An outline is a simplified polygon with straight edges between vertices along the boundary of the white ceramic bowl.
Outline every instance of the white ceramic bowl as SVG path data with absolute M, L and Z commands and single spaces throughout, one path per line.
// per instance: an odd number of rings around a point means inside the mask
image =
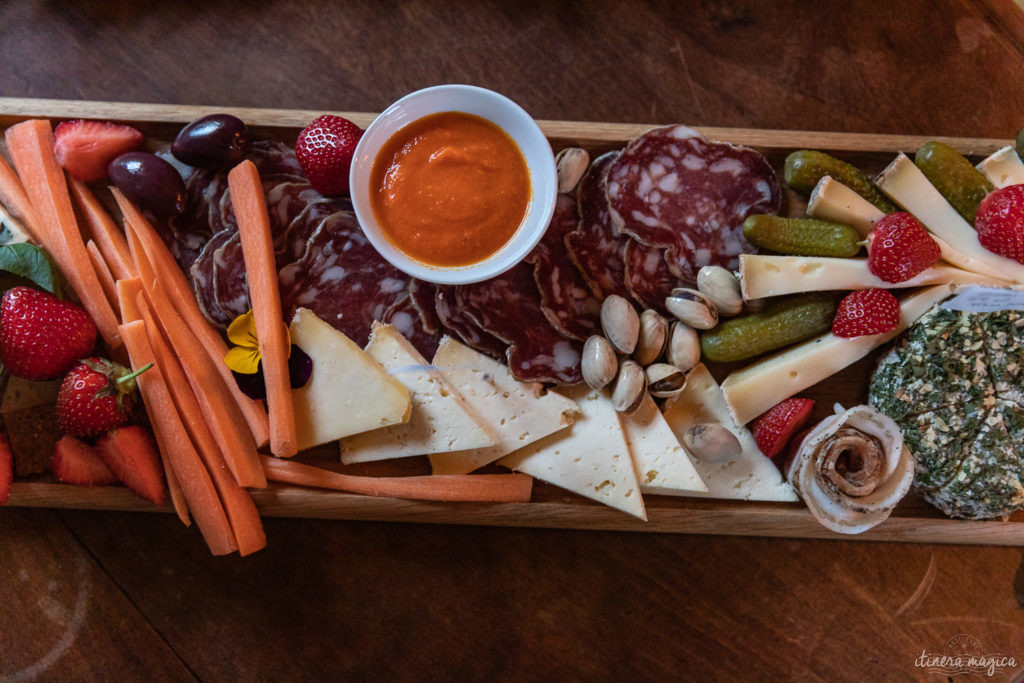
M 356 148 L 350 172 L 350 190 L 354 209 L 365 235 L 380 254 L 395 267 L 414 277 L 439 284 L 466 284 L 492 278 L 514 266 L 530 252 L 542 237 L 552 217 L 557 193 L 556 171 L 551 146 L 531 116 L 513 101 L 493 91 L 469 85 L 441 85 L 413 92 L 394 103 L 378 116 L 365 131 Z M 442 267 L 426 264 L 403 253 L 384 236 L 373 212 L 370 200 L 370 178 L 372 165 L 381 147 L 402 127 L 427 115 L 449 111 L 468 113 L 489 120 L 504 130 L 519 146 L 527 165 L 531 183 L 531 198 L 523 220 L 511 239 L 499 250 L 483 261 L 464 266 Z

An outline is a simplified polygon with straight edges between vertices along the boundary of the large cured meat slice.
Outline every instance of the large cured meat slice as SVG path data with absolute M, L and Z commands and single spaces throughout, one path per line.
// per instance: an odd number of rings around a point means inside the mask
M 432 333 L 423 328 L 420 318 L 420 314 L 408 290 L 385 311 L 382 321 L 393 326 L 426 358 L 431 358 L 437 350 L 442 335 L 435 329 Z
M 599 332 L 600 300 L 594 297 L 582 276 L 567 255 L 564 245 L 565 236 L 576 230 L 578 223 L 576 202 L 570 195 L 560 194 L 557 198 L 553 216 L 545 233 L 541 240 L 524 261 L 534 266 L 534 277 L 541 296 L 542 311 L 553 326 L 564 335 L 582 341 Z
M 542 309 L 541 298 L 533 274 L 533 267 L 525 263 L 520 263 L 501 275 L 484 282 L 455 286 L 456 303 L 484 329 L 508 344 L 507 359 L 510 370 L 519 381 L 544 381 L 562 384 L 575 384 L 582 380 L 580 365 L 582 344 L 564 337 L 549 323 Z
M 200 253 L 191 266 L 190 273 L 194 294 L 203 314 L 211 323 L 220 328 L 226 329 L 233 319 L 217 298 L 215 280 L 217 276 L 214 255 L 238 231 L 228 230 L 223 230 L 209 239 Z
M 777 213 L 781 205 L 781 189 L 776 175 L 767 160 L 754 149 L 710 141 L 686 126 L 676 125 L 651 130 L 632 141 L 612 164 L 608 172 L 607 186 L 610 214 L 616 228 L 651 246 L 665 248 L 667 261 L 676 277 L 695 283 L 697 271 L 705 265 L 718 265 L 735 270 L 739 254 L 755 250 L 742 234 L 742 222 L 752 214 Z
M 502 359 L 506 357 L 507 343 L 482 328 L 457 302 L 455 287 L 448 285 L 438 285 L 435 290 L 434 301 L 434 309 L 443 328 L 449 331 L 459 338 L 462 342 L 474 349 L 498 359 Z
M 653 309 L 666 316 L 670 315 L 665 305 L 665 300 L 674 288 L 687 284 L 676 277 L 670 269 L 663 249 L 650 247 L 630 239 L 625 249 L 625 269 L 626 285 L 630 296 L 643 307 Z

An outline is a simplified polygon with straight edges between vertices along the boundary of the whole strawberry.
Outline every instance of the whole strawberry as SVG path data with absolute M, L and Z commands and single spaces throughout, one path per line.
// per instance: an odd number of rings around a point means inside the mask
M 782 453 L 786 445 L 797 431 L 803 427 L 810 417 L 814 406 L 814 401 L 810 399 L 798 398 L 790 398 L 781 402 L 757 418 L 752 425 L 752 434 L 758 447 L 764 455 L 773 458 Z
M 329 196 L 347 194 L 349 190 L 349 171 L 356 146 L 363 133 L 361 129 L 349 120 L 334 115 L 324 115 L 314 120 L 299 134 L 296 144 L 296 156 L 304 172 L 315 189 L 322 194 Z
M 152 366 L 148 365 L 135 372 L 109 360 L 93 357 L 83 361 L 68 372 L 60 386 L 57 399 L 57 416 L 59 424 L 64 433 L 79 437 L 97 436 L 125 423 L 130 413 L 135 397 L 136 386 L 135 377 Z
M 893 332 L 899 324 L 901 312 L 899 302 L 891 292 L 881 289 L 868 289 L 853 292 L 844 297 L 840 302 L 833 320 L 832 331 L 836 336 L 845 338 Z
M 91 353 L 95 345 L 97 330 L 95 324 L 82 308 L 72 303 L 58 299 L 51 294 L 28 287 L 20 286 L 7 291 L 0 305 L 0 359 L 12 375 L 31 380 L 44 380 L 59 377 L 80 359 Z
M 879 221 L 868 237 L 869 256 L 867 263 L 869 271 L 884 281 L 891 283 L 900 283 L 912 278 L 937 262 L 941 255 L 940 248 L 917 219 L 908 213 L 896 212 L 886 216 Z
M 975 223 L 979 241 L 988 250 L 1015 260 L 1024 264 L 1024 185 L 1012 185 L 992 192 L 981 201 L 977 213 Z

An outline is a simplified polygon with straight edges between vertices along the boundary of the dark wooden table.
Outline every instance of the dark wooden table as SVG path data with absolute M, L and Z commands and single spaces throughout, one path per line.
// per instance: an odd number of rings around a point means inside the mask
M 210 558 L 199 537 L 169 515 L 1 509 L 0 525 L 0 680 L 53 679 L 557 679 L 802 678 L 896 680 L 927 677 L 921 653 L 940 653 L 960 633 L 1017 662 L 995 678 L 1020 677 L 1024 660 L 1024 568 L 1020 549 L 281 520 L 267 520 L 269 548 L 249 558 Z M 752 1 L 572 3 L 283 2 L 0 2 L 0 93 L 9 96 L 374 111 L 419 86 L 463 81 L 503 91 L 538 118 L 1011 138 L 1024 123 L 1024 15 L 1010 2 L 787 3 L 776 7 Z

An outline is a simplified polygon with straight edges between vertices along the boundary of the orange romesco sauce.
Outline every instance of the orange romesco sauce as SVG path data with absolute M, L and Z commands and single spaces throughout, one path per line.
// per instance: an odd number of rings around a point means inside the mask
M 531 196 L 531 186 L 526 162 L 517 144 L 498 126 L 480 117 L 459 112 L 444 112 L 426 116 L 403 127 L 384 144 L 373 163 L 370 182 L 372 209 L 384 235 L 393 245 L 410 257 L 429 265 L 444 267 L 464 266 L 482 261 L 496 252 L 512 238 L 526 214 Z

